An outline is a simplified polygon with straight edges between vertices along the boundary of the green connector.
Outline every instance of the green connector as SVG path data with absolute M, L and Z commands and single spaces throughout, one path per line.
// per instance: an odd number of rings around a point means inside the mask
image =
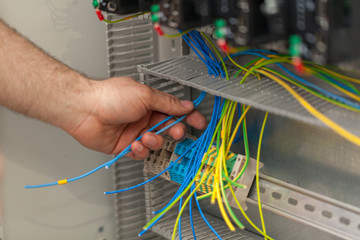
M 155 4 L 151 6 L 150 9 L 152 13 L 155 13 L 160 11 L 160 6 L 157 4 Z
M 92 4 L 94 8 L 98 8 L 99 6 L 99 1 L 98 0 L 94 0 L 92 3 Z
M 215 36 L 218 40 L 219 39 L 225 38 L 226 34 L 226 29 L 224 28 L 219 28 L 215 30 Z
M 293 35 L 291 35 L 289 39 L 289 51 L 290 55 L 294 57 L 294 56 L 297 57 L 301 55 L 301 49 L 302 39 L 299 35 L 295 34 Z
M 214 24 L 216 28 L 221 28 L 226 26 L 226 21 L 223 19 L 217 19 Z
M 236 153 L 231 159 L 227 160 L 226 165 L 228 174 L 229 173 L 231 173 L 236 162 L 237 158 L 238 155 Z
M 152 22 L 158 22 L 160 19 L 158 15 L 159 14 L 152 14 L 151 17 Z

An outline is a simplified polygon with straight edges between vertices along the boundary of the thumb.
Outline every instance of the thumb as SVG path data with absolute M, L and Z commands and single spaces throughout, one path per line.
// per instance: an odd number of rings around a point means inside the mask
M 170 115 L 180 116 L 191 112 L 193 110 L 194 106 L 192 102 L 191 101 L 181 100 L 178 98 L 174 96 L 160 91 L 153 88 L 153 92 L 150 103 L 150 106 L 149 106 L 151 110 L 163 113 Z

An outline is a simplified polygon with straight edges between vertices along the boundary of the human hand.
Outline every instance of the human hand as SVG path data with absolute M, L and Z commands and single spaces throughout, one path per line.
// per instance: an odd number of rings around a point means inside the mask
M 65 127 L 65 130 L 83 145 L 91 149 L 110 154 L 115 154 L 120 152 L 127 146 L 132 143 L 131 148 L 132 152 L 128 156 L 134 159 L 143 159 L 148 155 L 149 149 L 156 150 L 160 149 L 163 143 L 162 137 L 151 132 L 145 133 L 141 140 L 133 142 L 138 136 L 150 128 L 170 115 L 180 116 L 185 114 L 189 114 L 185 119 L 188 124 L 198 129 L 203 129 L 206 125 L 206 120 L 198 111 L 194 110 L 192 102 L 188 101 L 183 101 L 171 95 L 159 91 L 137 82 L 131 78 L 125 77 L 113 78 L 102 81 L 91 81 L 89 90 L 84 93 L 82 98 L 80 111 L 72 116 L 71 126 Z M 183 123 L 179 123 L 164 132 L 177 140 L 181 139 L 186 132 L 186 128 Z M 159 127 L 159 129 L 175 121 L 173 118 L 164 125 Z

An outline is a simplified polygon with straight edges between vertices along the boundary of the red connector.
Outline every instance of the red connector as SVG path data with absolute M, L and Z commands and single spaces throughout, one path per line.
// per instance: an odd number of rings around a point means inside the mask
M 228 45 L 225 39 L 219 39 L 218 41 L 217 39 L 217 44 L 223 52 L 228 52 L 229 48 L 228 49 Z
M 293 57 L 292 60 L 292 62 L 297 73 L 301 75 L 304 75 L 305 73 L 305 71 L 303 63 L 301 58 L 297 57 Z
M 100 21 L 103 21 L 104 20 L 104 16 L 103 16 L 101 11 L 98 9 L 96 9 L 96 13 Z
M 155 30 L 158 34 L 158 35 L 163 36 L 164 34 L 163 30 L 162 30 L 160 25 L 157 23 L 155 24 L 153 25 L 155 26 L 153 26 Z

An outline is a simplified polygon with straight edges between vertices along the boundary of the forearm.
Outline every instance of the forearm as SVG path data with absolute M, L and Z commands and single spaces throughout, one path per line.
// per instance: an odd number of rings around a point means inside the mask
M 90 89 L 91 82 L 73 70 L 45 53 L 21 36 L 0 21 L 0 105 L 34 118 L 50 123 L 69 131 L 69 125 L 73 124 L 72 113 L 81 111 L 82 99 L 82 95 Z

